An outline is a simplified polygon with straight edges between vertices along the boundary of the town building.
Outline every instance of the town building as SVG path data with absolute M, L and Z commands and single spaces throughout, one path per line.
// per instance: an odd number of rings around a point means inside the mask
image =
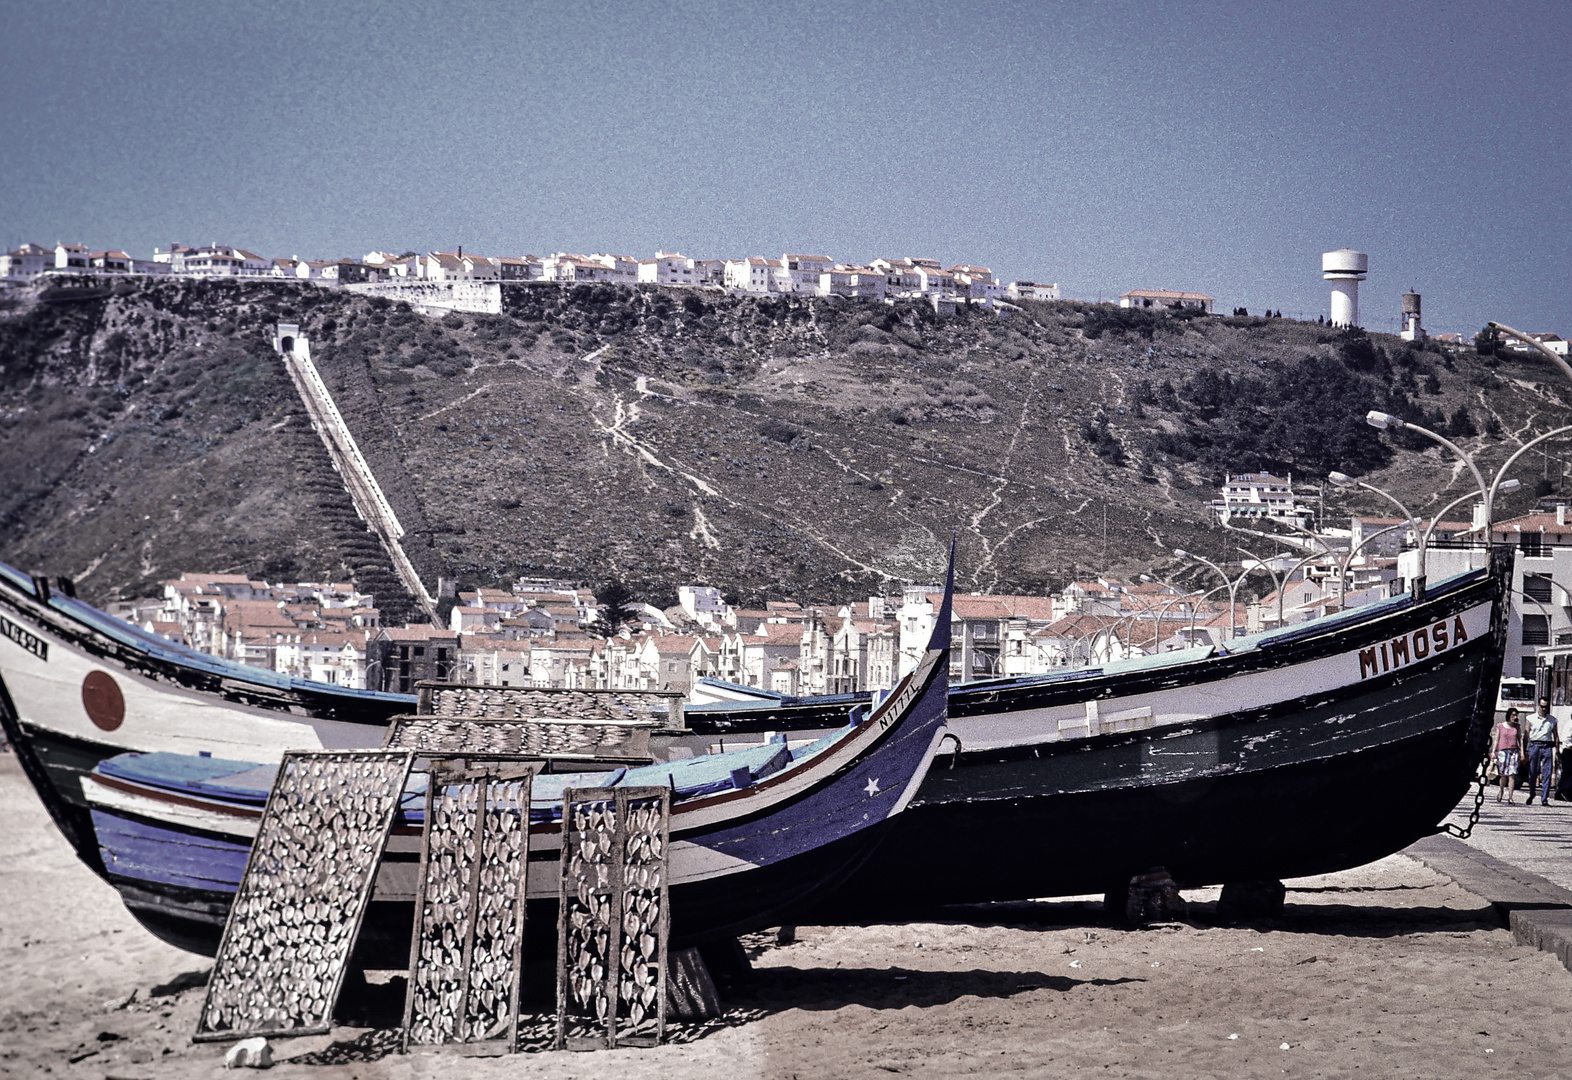
M 1227 474 L 1218 499 L 1209 504 L 1211 511 L 1224 523 L 1235 519 L 1258 520 L 1273 520 L 1299 523 L 1311 520 L 1314 515 L 1310 508 L 1296 499 L 1292 490 L 1292 475 L 1282 478 L 1264 471 L 1257 473 Z
M 841 296 L 849 299 L 882 301 L 886 294 L 886 279 L 884 274 L 869 267 L 838 265 L 820 274 L 818 294 L 826 296 Z
M 29 281 L 44 271 L 53 267 L 55 259 L 54 250 L 37 244 L 24 243 L 0 257 L 0 278 L 14 282 Z
M 1058 283 L 1043 284 L 1031 281 L 1021 280 L 1010 282 L 1005 290 L 1008 298 L 1012 300 L 1035 300 L 1044 301 L 1061 299 Z
M 452 681 L 459 670 L 459 636 L 444 628 L 425 625 L 398 628 L 383 627 L 368 643 L 366 666 L 366 684 L 368 688 L 400 693 L 414 693 L 418 681 Z
M 89 264 L 91 253 L 86 246 L 78 244 L 57 243 L 54 254 L 54 269 L 65 271 L 86 271 L 90 268 Z
M 729 260 L 724 263 L 723 282 L 727 289 L 748 293 L 762 294 L 778 291 L 778 283 L 774 272 L 780 267 L 780 262 L 757 257 L 749 257 L 741 260 Z
M 809 294 L 818 294 L 821 275 L 833 269 L 835 261 L 823 255 L 801 254 L 784 254 L 774 268 L 776 281 L 775 290 L 782 293 Z
M 1192 308 L 1201 310 L 1208 314 L 1213 313 L 1214 298 L 1201 293 L 1160 289 L 1135 289 L 1120 295 L 1119 304 L 1120 308 L 1164 308 L 1171 309 Z
M 653 258 L 642 260 L 637 264 L 637 282 L 644 284 L 695 286 L 704 284 L 704 270 L 697 261 L 677 253 L 657 252 Z

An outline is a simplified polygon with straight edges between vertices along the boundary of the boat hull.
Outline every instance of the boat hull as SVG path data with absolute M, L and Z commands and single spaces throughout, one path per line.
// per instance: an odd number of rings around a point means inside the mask
M 1177 734 L 1160 730 L 966 756 L 952 768 L 942 756 L 909 808 L 873 857 L 829 901 L 830 910 L 902 911 L 939 905 L 1099 893 L 1120 888 L 1134 876 L 1162 866 L 1184 887 L 1304 876 L 1346 869 L 1384 857 L 1429 834 L 1467 792 L 1479 754 L 1477 695 L 1492 662 L 1487 644 L 1470 654 L 1410 674 L 1402 683 L 1322 702 L 1295 701 L 1274 709 L 1224 717 Z
M 1489 734 L 1505 636 L 1502 598 L 1511 552 L 1496 552 L 1490 571 L 1435 588 L 1425 602 L 1391 601 L 1366 616 L 1298 629 L 1233 653 L 1202 660 L 957 688 L 949 696 L 949 725 L 957 741 L 948 745 L 876 856 L 846 881 L 832 907 L 866 914 L 935 903 L 991 901 L 1103 891 L 1158 865 L 1189 886 L 1316 873 L 1352 866 L 1396 851 L 1433 829 L 1462 796 Z M 88 838 L 84 860 L 99 861 L 79 786 L 82 772 L 99 758 L 131 748 L 14 722 L 6 730 L 40 761 L 30 773 L 50 809 Z M 791 709 L 770 716 L 748 709 L 690 719 L 722 730 L 793 730 Z M 364 746 L 381 740 L 371 713 L 362 712 Z M 283 722 L 316 733 L 322 721 L 307 714 Z M 234 692 L 228 706 L 251 713 L 263 706 Z
M 215 955 L 250 845 L 229 836 L 172 826 L 165 822 L 94 810 L 94 816 L 108 856 L 107 880 L 115 887 L 128 911 L 151 933 L 177 948 L 207 956 Z M 887 834 L 888 820 L 795 856 L 742 873 L 671 885 L 672 948 L 686 947 L 793 920 L 846 880 L 868 857 Z M 404 852 L 391 851 L 385 859 L 358 941 L 355 965 L 373 970 L 406 968 L 413 921 L 413 889 L 419 856 L 406 845 Z M 538 929 L 526 938 L 526 948 L 542 956 L 554 947 L 558 903 L 553 895 L 532 895 L 527 904 L 527 922 Z M 531 877 L 544 873 L 555 882 L 556 862 L 531 857 Z

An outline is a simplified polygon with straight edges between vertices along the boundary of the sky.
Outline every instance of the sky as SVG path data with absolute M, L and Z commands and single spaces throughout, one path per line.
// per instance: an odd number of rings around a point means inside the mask
M 491 254 L 679 251 L 705 258 L 811 252 L 850 262 L 910 255 L 989 266 L 1004 280 L 1056 281 L 1067 298 L 1110 299 L 1131 288 L 1180 288 L 1216 296 L 1219 310 L 1272 308 L 1311 318 L 1329 311 L 1319 254 L 1347 245 L 1370 255 L 1359 307 L 1366 328 L 1394 332 L 1403 291 L 1421 292 L 1427 330 L 1473 333 L 1489 319 L 1572 338 L 1572 5 L 1563 3 L 1069 4 L 506 2 L 52 2 L 0 5 L 0 243 L 73 241 L 149 258 L 155 245 L 230 243 L 269 257 L 336 258 L 381 251 L 465 249 Z

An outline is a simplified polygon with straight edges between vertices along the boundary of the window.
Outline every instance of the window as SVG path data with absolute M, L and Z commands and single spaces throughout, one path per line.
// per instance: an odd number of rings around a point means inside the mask
M 1542 544 L 1542 534 L 1535 532 L 1526 532 L 1521 534 L 1519 542 L 1520 549 L 1525 556 L 1535 557 L 1540 555 Z
M 1547 575 L 1525 575 L 1523 579 L 1523 592 L 1525 597 L 1531 600 L 1546 602 L 1552 601 L 1553 579 Z
M 1524 646 L 1537 646 L 1549 644 L 1549 630 L 1547 616 L 1539 614 L 1525 614 L 1522 619 L 1522 642 Z
M 1536 678 L 1536 673 L 1537 661 L 1535 657 L 1523 657 L 1521 661 L 1521 677 L 1529 679 Z

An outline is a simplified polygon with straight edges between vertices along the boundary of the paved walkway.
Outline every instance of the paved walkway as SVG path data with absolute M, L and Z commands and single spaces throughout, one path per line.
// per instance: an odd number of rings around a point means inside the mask
M 1487 786 L 1481 818 L 1467 843 L 1470 847 L 1549 880 L 1564 889 L 1572 890 L 1572 803 L 1553 801 L 1544 807 L 1536 800 L 1533 806 L 1525 806 L 1522 790 L 1518 792 L 1516 805 L 1495 802 L 1496 788 Z M 1464 828 L 1473 804 L 1472 790 L 1447 821 Z
M 1467 841 L 1439 833 L 1414 843 L 1405 853 L 1452 880 L 1466 890 L 1491 902 L 1518 942 L 1553 953 L 1572 971 L 1572 804 L 1552 801 L 1550 806 L 1495 803 L 1495 788 L 1488 788 L 1480 819 Z M 1472 791 L 1449 817 L 1448 822 L 1464 828 L 1474 803 Z

